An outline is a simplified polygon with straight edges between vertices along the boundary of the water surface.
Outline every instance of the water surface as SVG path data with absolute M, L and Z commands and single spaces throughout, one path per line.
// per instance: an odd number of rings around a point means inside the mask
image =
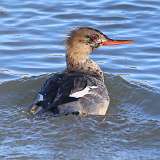
M 160 102 L 160 82 L 159 78 L 160 72 L 160 46 L 160 34 L 159 30 L 160 26 L 159 16 L 160 12 L 160 2 L 157 0 L 150 1 L 146 0 L 129 0 L 123 1 L 105 0 L 101 0 L 97 2 L 89 0 L 76 1 L 70 0 L 55 1 L 43 0 L 36 1 L 30 0 L 25 1 L 19 0 L 0 0 L 0 7 L 0 76 L 0 159 L 12 159 L 20 160 L 31 159 L 35 160 L 44 159 L 65 159 L 73 160 L 77 159 L 90 160 L 96 159 L 125 160 L 158 160 L 160 156 L 160 110 L 159 106 Z M 132 39 L 136 42 L 132 45 L 126 45 L 101 48 L 93 52 L 92 57 L 101 67 L 105 74 L 105 82 L 108 88 L 111 99 L 111 103 L 107 118 L 99 117 L 76 117 L 72 116 L 60 117 L 54 117 L 48 114 L 41 117 L 34 118 L 29 116 L 26 111 L 27 105 L 30 104 L 43 81 L 52 73 L 63 70 L 65 66 L 65 50 L 64 41 L 70 31 L 79 26 L 87 26 L 96 28 L 107 34 L 110 38 L 125 39 Z

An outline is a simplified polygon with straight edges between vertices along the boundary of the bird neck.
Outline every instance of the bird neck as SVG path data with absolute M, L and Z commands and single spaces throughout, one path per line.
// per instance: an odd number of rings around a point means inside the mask
M 89 58 L 89 55 L 84 54 L 80 53 L 68 52 L 67 53 L 66 59 L 67 67 L 68 72 L 72 72 L 74 71 L 88 74 L 92 75 L 97 76 L 104 81 L 103 73 L 98 64 Z

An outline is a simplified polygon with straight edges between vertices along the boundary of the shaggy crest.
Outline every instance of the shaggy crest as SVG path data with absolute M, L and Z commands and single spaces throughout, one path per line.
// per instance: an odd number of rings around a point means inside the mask
M 77 28 L 76 28 L 69 33 L 65 42 L 65 43 L 67 46 L 70 45 L 73 40 L 79 31 L 83 30 L 87 33 L 90 34 L 88 33 L 92 34 L 97 33 L 100 35 L 106 37 L 104 38 L 109 38 L 100 31 L 96 29 L 89 27 L 79 27 Z

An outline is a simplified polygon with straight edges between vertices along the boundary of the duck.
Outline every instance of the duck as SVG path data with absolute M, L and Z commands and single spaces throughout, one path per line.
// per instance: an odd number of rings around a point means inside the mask
M 31 105 L 29 111 L 31 114 L 35 114 L 47 112 L 51 112 L 55 115 L 66 115 L 70 114 L 81 115 L 93 115 L 102 116 L 106 115 L 110 102 L 110 97 L 106 86 L 104 82 L 104 76 L 103 72 L 98 64 L 90 58 L 90 54 L 96 49 L 100 47 L 105 46 L 125 44 L 129 44 L 133 42 L 132 40 L 115 40 L 108 38 L 108 36 L 104 34 L 100 31 L 96 29 L 89 27 L 80 27 L 73 30 L 68 36 L 66 40 L 66 68 L 63 72 L 57 73 L 48 78 L 42 85 L 38 93 L 36 98 Z

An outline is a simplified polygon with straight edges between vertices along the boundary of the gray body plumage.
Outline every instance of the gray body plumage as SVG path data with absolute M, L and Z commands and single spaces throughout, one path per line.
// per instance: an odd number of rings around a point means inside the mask
M 109 104 L 109 99 L 108 92 L 101 78 L 92 75 L 76 72 L 74 72 L 68 73 L 65 72 L 63 73 L 56 74 L 48 79 L 44 84 L 41 89 L 39 93 L 39 97 L 35 103 L 35 104 L 43 107 L 43 110 L 49 110 L 56 114 L 69 114 L 74 113 L 72 114 L 89 115 L 105 115 L 106 112 Z

